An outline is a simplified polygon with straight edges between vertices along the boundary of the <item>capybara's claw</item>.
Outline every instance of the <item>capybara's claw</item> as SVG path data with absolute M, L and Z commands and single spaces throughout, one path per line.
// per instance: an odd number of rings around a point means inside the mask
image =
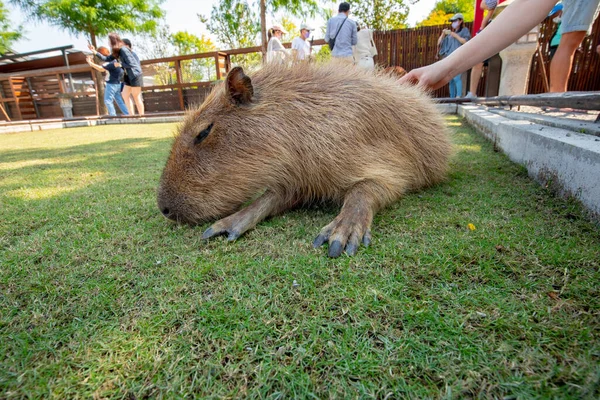
M 351 256 L 355 255 L 359 245 L 359 240 L 358 236 L 354 233 L 350 238 L 347 243 L 346 246 L 346 253 L 350 256 Z
M 324 244 L 328 239 L 328 235 L 320 234 L 316 237 L 316 238 L 313 243 L 313 248 L 317 248 Z
M 371 242 L 371 231 L 369 230 L 367 230 L 363 238 L 363 245 L 368 248 Z
M 339 257 L 343 251 L 344 247 L 340 241 L 335 240 L 330 244 L 328 252 L 329 257 L 334 258 Z
M 240 232 L 232 229 L 215 229 L 214 225 L 206 230 L 202 235 L 202 239 L 209 239 L 216 236 L 223 235 L 227 234 L 227 241 L 233 241 L 237 239 L 241 236 Z
M 361 242 L 367 247 L 371 240 L 370 230 L 363 228 L 354 221 L 346 220 L 338 216 L 335 220 L 321 230 L 319 234 L 313 242 L 313 247 L 318 248 L 326 242 L 329 242 L 328 256 L 334 258 L 338 257 L 345 251 L 350 257 L 356 254 Z
M 213 237 L 217 235 L 214 231 L 212 227 L 209 227 L 202 235 L 202 239 L 205 240 Z
M 232 230 L 231 231 L 227 231 L 228 234 L 227 241 L 234 241 L 239 238 L 241 234 L 239 232 Z

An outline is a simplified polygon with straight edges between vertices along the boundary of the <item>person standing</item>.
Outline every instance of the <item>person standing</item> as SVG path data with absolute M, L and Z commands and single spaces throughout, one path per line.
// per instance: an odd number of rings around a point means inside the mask
M 452 23 L 452 29 L 444 29 L 438 40 L 438 46 L 440 46 L 440 50 L 439 55 L 444 58 L 450 55 L 462 45 L 466 43 L 471 37 L 469 29 L 464 26 L 464 18 L 462 13 L 456 13 L 450 20 Z M 462 73 L 452 78 L 449 83 L 450 98 L 462 97 Z
M 97 56 L 104 61 L 108 61 L 117 60 L 116 67 L 122 67 L 125 71 L 126 76 L 122 94 L 128 109 L 130 116 L 135 114 L 130 97 L 133 97 L 136 106 L 138 110 L 139 115 L 144 115 L 145 112 L 141 90 L 143 78 L 141 64 L 137 55 L 134 55 L 127 45 L 123 41 L 117 33 L 111 33 L 108 35 L 111 51 L 111 55 L 106 57 L 96 51 Z M 91 44 L 87 47 L 95 53 L 95 48 Z
M 374 43 L 372 30 L 367 28 L 363 28 L 359 25 L 357 25 L 357 43 L 353 50 L 354 62 L 359 67 L 371 71 L 375 70 L 375 66 L 373 57 L 378 54 Z
M 310 27 L 306 24 L 302 24 L 300 28 L 300 36 L 293 39 L 291 46 L 292 51 L 292 55 L 294 62 L 297 62 L 309 59 L 311 50 L 311 46 L 308 40 L 311 34 L 314 29 Z
M 133 79 L 127 73 L 124 79 L 122 89 L 122 95 L 132 113 L 133 111 L 132 97 L 140 115 L 144 115 L 145 111 L 142 94 L 143 78 L 143 74 L 141 68 L 141 63 L 139 57 L 132 49 L 132 42 L 128 39 L 122 39 L 123 43 L 130 51 L 136 62 L 140 67 L 140 74 Z
M 268 31 L 268 40 L 269 38 L 267 49 L 267 63 L 274 63 L 282 65 L 286 63 L 288 57 L 288 53 L 281 41 L 283 37 L 283 35 L 288 33 L 279 25 L 275 25 Z
M 479 63 L 474 66 L 471 71 L 470 80 L 470 89 L 467 94 L 466 98 L 477 98 L 477 88 L 482 75 L 483 67 L 489 65 L 489 58 L 482 63 Z M 481 32 L 491 21 L 491 18 L 496 8 L 497 4 L 497 0 L 481 0 L 480 5 L 481 9 L 487 12 L 483 20 L 480 28 L 475 36 Z
M 111 116 L 116 116 L 116 111 L 114 105 L 115 100 L 123 115 L 129 115 L 127 107 L 121 95 L 121 81 L 123 78 L 124 72 L 122 67 L 116 67 L 117 60 L 112 60 L 101 65 L 95 64 L 92 59 L 92 55 L 86 58 L 86 62 L 93 68 L 101 72 L 105 72 L 108 71 L 108 77 L 106 84 L 104 95 L 104 102 L 107 108 L 108 114 Z M 98 52 L 106 57 L 110 55 L 109 50 L 105 47 L 99 47 Z
M 558 47 L 550 64 L 550 92 L 563 92 L 567 91 L 568 80 L 571 73 L 573 59 L 576 50 L 581 44 L 598 13 L 598 7 L 600 0 L 563 0 L 563 9 L 560 24 L 561 35 Z
M 348 18 L 350 10 L 350 5 L 346 1 L 339 4 L 338 12 L 339 11 L 338 15 L 331 18 L 327 23 L 326 31 L 324 39 L 327 43 L 330 43 L 332 57 L 353 61 L 353 51 L 352 46 L 357 45 L 357 27 L 356 23 Z M 333 40 L 334 42 L 333 46 L 331 46 Z

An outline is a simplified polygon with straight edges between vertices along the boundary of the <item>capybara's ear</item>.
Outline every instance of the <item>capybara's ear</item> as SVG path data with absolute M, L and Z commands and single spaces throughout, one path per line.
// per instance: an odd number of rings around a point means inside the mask
M 254 93 L 251 79 L 246 75 L 241 67 L 235 67 L 228 73 L 226 80 L 226 93 L 230 100 L 235 104 L 246 104 L 250 102 Z

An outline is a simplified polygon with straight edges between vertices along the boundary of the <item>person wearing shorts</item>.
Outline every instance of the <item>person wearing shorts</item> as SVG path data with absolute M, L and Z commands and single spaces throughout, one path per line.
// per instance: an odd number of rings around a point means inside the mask
M 582 42 L 596 17 L 598 13 L 598 7 L 600 0 L 563 0 L 563 11 L 561 21 L 561 35 L 560 42 L 550 65 L 550 92 L 563 92 L 567 91 L 567 86 L 572 67 L 572 63 L 575 52 Z
M 139 115 L 144 115 L 145 111 L 142 94 L 143 78 L 141 71 L 141 64 L 138 56 L 132 49 L 132 45 L 130 39 L 122 39 L 123 43 L 129 50 L 133 58 L 133 65 L 140 65 L 139 74 L 134 76 L 134 74 L 137 70 L 127 70 L 123 83 L 122 91 L 122 95 L 129 109 L 131 114 L 133 114 L 134 108 L 131 99 L 132 97 Z

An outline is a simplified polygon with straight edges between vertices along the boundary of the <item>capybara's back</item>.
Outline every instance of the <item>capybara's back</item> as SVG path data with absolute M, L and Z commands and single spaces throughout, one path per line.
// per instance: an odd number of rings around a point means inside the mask
M 292 67 L 268 66 L 247 77 L 241 68 L 233 69 L 223 84 L 216 87 L 199 109 L 188 114 L 175 141 L 161 180 L 158 198 L 160 211 L 171 219 L 196 223 L 229 215 L 253 198 L 259 197 L 248 207 L 219 221 L 205 232 L 204 237 L 227 233 L 232 240 L 264 218 L 299 204 L 315 201 L 332 201 L 344 204 L 340 215 L 322 230 L 315 242 L 315 247 L 329 240 L 331 256 L 338 256 L 344 249 L 353 255 L 360 241 L 366 244 L 370 241 L 370 226 L 373 215 L 378 209 L 398 199 L 404 192 L 428 186 L 443 179 L 451 150 L 444 121 L 427 95 L 417 88 L 399 84 L 390 76 L 374 75 L 348 64 L 333 62 L 325 65 L 303 64 Z

